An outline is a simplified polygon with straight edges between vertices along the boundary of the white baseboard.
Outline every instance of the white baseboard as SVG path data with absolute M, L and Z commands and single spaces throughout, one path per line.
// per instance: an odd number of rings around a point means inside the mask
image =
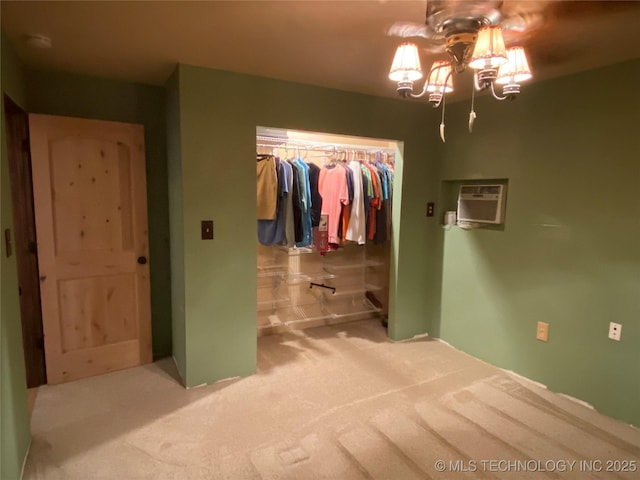
M 27 461 L 32 443 L 32 439 L 30 437 L 29 442 L 29 444 L 23 460 L 20 476 L 20 480 L 21 479 L 24 477 L 24 473 L 26 466 Z
M 172 359 L 178 375 L 180 379 L 183 386 L 186 386 L 186 382 L 181 373 L 176 360 L 175 358 L 176 357 L 172 355 Z

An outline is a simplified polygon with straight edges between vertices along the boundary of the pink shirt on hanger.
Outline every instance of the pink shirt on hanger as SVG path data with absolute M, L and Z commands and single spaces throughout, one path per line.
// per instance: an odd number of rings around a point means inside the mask
M 325 167 L 320 171 L 318 186 L 319 192 L 322 198 L 322 209 L 321 213 L 328 215 L 328 242 L 336 244 L 340 243 L 338 233 L 340 214 L 342 205 L 349 205 L 349 196 L 345 169 L 334 166 L 330 168 Z

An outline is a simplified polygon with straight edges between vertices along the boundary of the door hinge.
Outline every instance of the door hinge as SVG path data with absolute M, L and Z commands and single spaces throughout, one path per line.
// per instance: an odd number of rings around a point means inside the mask
M 33 241 L 30 241 L 28 244 L 28 252 L 35 255 L 36 253 L 37 255 L 37 242 Z
M 11 230 L 9 229 L 5 229 L 4 231 L 5 247 L 5 253 L 7 258 L 11 256 L 12 254 Z
M 44 336 L 41 336 L 36 339 L 36 344 L 39 349 L 44 351 Z
M 30 143 L 28 139 L 26 138 L 22 140 L 22 150 L 25 152 L 29 153 L 30 151 Z

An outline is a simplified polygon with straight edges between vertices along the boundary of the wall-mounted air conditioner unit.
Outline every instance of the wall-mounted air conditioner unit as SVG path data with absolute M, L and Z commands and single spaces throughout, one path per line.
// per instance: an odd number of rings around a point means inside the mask
M 464 224 L 482 223 L 487 224 L 499 224 L 503 223 L 505 185 L 499 184 L 492 185 L 461 185 L 459 191 L 457 207 L 457 222 Z

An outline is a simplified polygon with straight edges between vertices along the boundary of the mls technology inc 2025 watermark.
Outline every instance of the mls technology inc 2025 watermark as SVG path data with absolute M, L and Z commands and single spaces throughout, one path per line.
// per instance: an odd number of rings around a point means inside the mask
M 479 460 L 437 460 L 434 464 L 435 470 L 439 472 L 491 472 L 508 473 L 531 472 L 599 472 L 622 473 L 633 473 L 638 471 L 638 460 L 585 460 L 563 459 L 545 460 L 487 459 Z

